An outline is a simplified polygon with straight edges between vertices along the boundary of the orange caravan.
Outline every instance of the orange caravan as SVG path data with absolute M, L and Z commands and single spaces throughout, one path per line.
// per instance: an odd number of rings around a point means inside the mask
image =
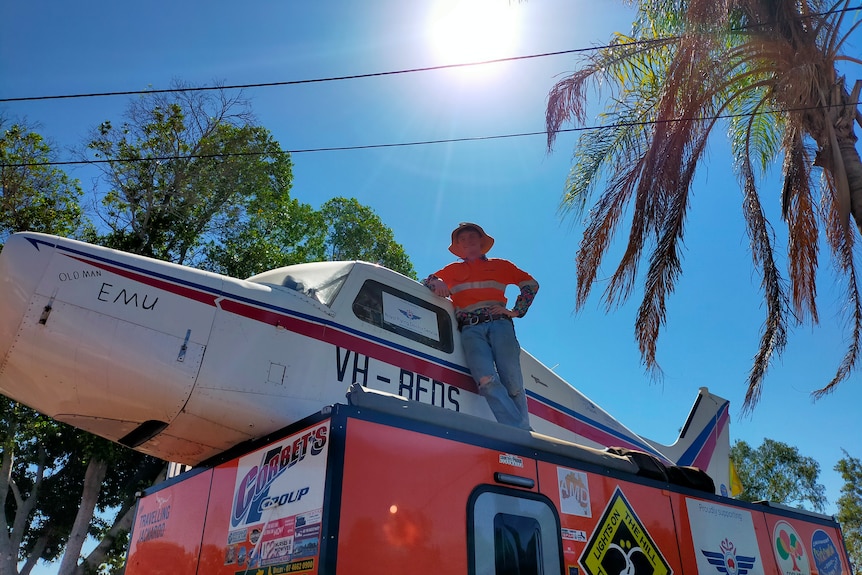
M 595 449 L 353 385 L 344 404 L 337 403 L 268 436 L 226 452 L 147 491 L 138 501 L 125 575 L 163 573 L 221 575 L 281 575 L 290 573 L 340 575 L 540 574 L 589 575 L 850 575 L 851 569 L 839 525 L 830 517 L 768 504 L 748 504 L 718 495 L 711 479 L 697 468 L 671 465 L 652 455 L 627 449 Z

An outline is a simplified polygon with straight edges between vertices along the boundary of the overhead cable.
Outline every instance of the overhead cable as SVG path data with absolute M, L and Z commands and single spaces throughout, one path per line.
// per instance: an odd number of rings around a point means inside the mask
M 260 88 L 308 84 L 380 77 L 396 75 L 485 65 L 506 62 L 593 51 L 611 48 L 669 42 L 679 38 L 678 35 L 660 38 L 640 40 L 587 48 L 581 48 L 502 58 L 473 62 L 421 67 L 390 71 L 296 80 L 216 86 L 205 86 L 140 90 L 133 90 L 67 94 L 0 98 L 0 103 L 103 97 L 169 93 Z M 856 6 L 807 15 L 799 15 L 800 19 L 861 10 L 862 6 Z M 754 23 L 735 30 L 739 31 L 750 28 L 768 25 L 763 23 Z
M 0 168 L 13 168 L 47 166 L 58 166 L 115 163 L 154 162 L 188 159 L 223 158 L 228 157 L 269 155 L 274 153 L 285 154 L 366 150 L 373 149 L 408 147 L 426 145 L 493 140 L 547 135 L 547 131 L 537 131 L 509 134 L 442 139 L 407 142 L 298 149 L 294 150 L 234 152 L 211 154 L 199 154 L 103 159 L 35 162 L 0 164 Z M 847 105 L 858 106 L 862 104 L 858 101 L 853 103 L 801 107 L 782 110 L 771 110 L 691 118 L 680 118 L 633 122 L 625 122 L 596 126 L 561 129 L 557 133 L 568 133 L 604 129 L 642 126 L 685 121 L 706 121 L 792 112 L 829 108 Z

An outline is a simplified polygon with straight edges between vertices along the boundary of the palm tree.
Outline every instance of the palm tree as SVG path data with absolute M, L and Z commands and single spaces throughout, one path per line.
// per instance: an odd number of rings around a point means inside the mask
M 827 394 L 857 366 L 862 352 L 862 300 L 852 251 L 857 238 L 849 219 L 862 231 L 862 163 L 855 147 L 854 121 L 862 126 L 858 103 L 862 81 L 849 90 L 835 68 L 842 60 L 862 64 L 862 60 L 841 54 L 847 38 L 860 24 L 845 25 L 844 16 L 855 9 L 845 0 L 833 4 L 814 0 L 629 0 L 638 7 L 631 37 L 617 34 L 609 45 L 592 52 L 581 69 L 559 81 L 549 94 L 546 118 L 549 151 L 566 121 L 584 122 L 588 88 L 610 86 L 614 94 L 598 125 L 582 132 L 560 210 L 567 215 L 583 215 L 592 194 L 599 191 L 587 219 L 577 258 L 577 306 L 583 306 L 595 282 L 599 266 L 628 208 L 633 215 L 626 249 L 603 295 L 609 308 L 622 304 L 632 293 L 640 260 L 649 257 L 635 330 L 644 364 L 654 376 L 661 372 L 656 360 L 656 339 L 666 320 L 665 302 L 681 272 L 680 249 L 694 173 L 713 128 L 729 122 L 731 146 L 744 197 L 743 208 L 754 262 L 761 272 L 767 316 L 751 370 L 743 410 L 750 410 L 757 403 L 767 366 L 784 349 L 789 321 L 819 321 L 815 301 L 820 231 L 824 229 L 830 251 L 845 282 L 851 330 L 850 344 L 834 378 L 813 396 Z M 778 159 L 782 159 L 782 213 L 790 235 L 787 253 L 789 285 L 784 283 L 776 262 L 773 233 L 762 207 L 757 175 Z

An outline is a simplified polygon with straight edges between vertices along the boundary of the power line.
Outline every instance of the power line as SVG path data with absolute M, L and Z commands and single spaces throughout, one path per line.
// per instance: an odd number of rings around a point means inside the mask
M 610 48 L 669 41 L 679 37 L 670 37 L 635 41 L 589 48 L 583 48 L 475 62 L 416 68 L 393 71 L 301 80 L 212 87 L 208 86 L 165 89 L 58 95 L 12 98 L 0 98 L 0 103 L 12 102 L 142 94 L 188 92 L 294 85 L 376 77 L 481 65 L 582 52 Z M 282 154 L 298 154 L 305 153 L 362 150 L 492 140 L 547 135 L 546 131 L 454 138 L 408 142 L 313 148 L 290 150 L 278 150 Z M 117 162 L 143 162 L 233 157 L 240 156 L 265 155 L 271 152 L 231 152 L 229 153 L 180 155 L 138 158 L 54 161 L 11 164 L 0 164 L 0 168 L 9 168 L 98 164 Z M 702 121 L 828 108 L 838 105 L 827 105 L 758 112 L 719 115 L 711 117 L 689 118 L 620 123 L 600 126 L 560 129 L 557 133 L 564 133 L 684 121 Z M 862 6 L 834 10 L 802 17 L 820 16 L 862 10 Z M 859 106 L 861 102 L 846 105 Z
M 679 35 L 660 38 L 633 41 L 586 48 L 581 48 L 502 58 L 473 62 L 403 69 L 399 70 L 308 79 L 218 86 L 206 86 L 144 90 L 133 90 L 19 97 L 0 98 L 0 103 L 102 97 L 206 91 L 246 89 L 298 85 L 380 77 L 413 73 L 486 65 L 490 64 L 601 50 L 603 49 L 660 43 L 679 39 Z M 809 15 L 799 15 L 799 18 L 809 18 L 862 10 L 862 6 L 855 6 Z M 732 31 L 741 31 L 748 28 L 771 25 L 769 23 L 754 23 Z
M 547 135 L 547 131 L 537 131 L 509 134 L 442 139 L 407 142 L 314 148 L 287 150 L 279 150 L 279 154 L 292 154 L 379 149 L 466 142 L 496 140 Z M 268 155 L 271 151 L 255 152 L 231 152 L 227 153 L 156 156 L 141 158 L 53 161 L 10 164 L 0 164 L 0 168 L 13 168 L 51 166 L 85 165 L 115 163 L 153 162 L 189 159 L 202 159 Z M 714 116 L 693 118 L 677 118 L 673 119 L 615 123 L 606 125 L 561 129 L 557 133 L 569 133 L 602 129 L 643 126 L 684 121 L 707 121 L 811 110 L 824 109 L 846 105 L 862 106 L 862 100 L 854 103 L 791 108 L 784 110 L 772 110 L 731 114 L 722 114 Z
M 484 65 L 512 61 L 523 60 L 595 50 L 600 48 L 583 48 L 529 55 L 502 58 L 476 62 L 443 65 L 405 69 L 400 70 L 319 78 L 273 82 L 242 84 L 223 86 L 209 86 L 146 90 L 116 91 L 106 92 L 40 96 L 5 98 L 0 98 L 0 103 L 97 97 L 169 93 L 243 89 L 297 85 L 359 79 L 381 77 L 395 75 Z

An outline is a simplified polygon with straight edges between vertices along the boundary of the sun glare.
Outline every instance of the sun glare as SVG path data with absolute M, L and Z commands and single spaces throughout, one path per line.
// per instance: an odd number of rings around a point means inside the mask
M 431 20 L 431 37 L 434 49 L 443 64 L 452 64 L 478 62 L 513 56 L 512 50 L 515 46 L 518 33 L 516 7 L 508 0 L 440 0 Z

